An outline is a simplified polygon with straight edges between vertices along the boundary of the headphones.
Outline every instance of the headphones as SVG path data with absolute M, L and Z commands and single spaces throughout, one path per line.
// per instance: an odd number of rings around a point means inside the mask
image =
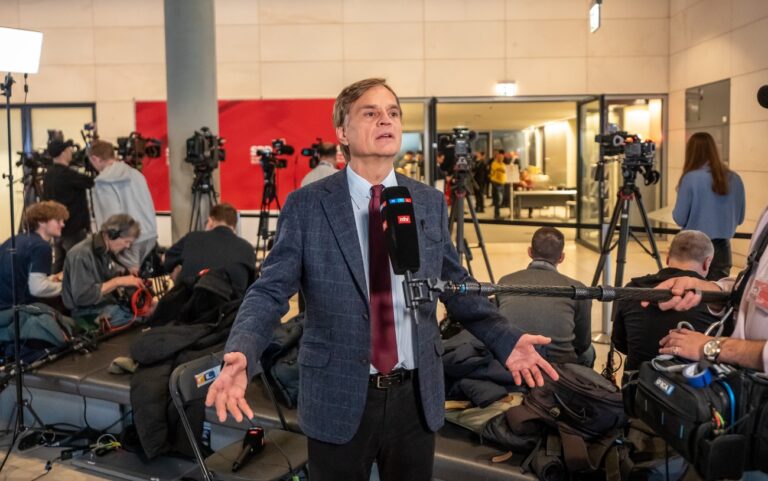
M 106 232 L 108 239 L 112 240 L 116 240 L 121 237 L 122 233 L 123 233 L 121 229 L 113 228 L 107 228 Z

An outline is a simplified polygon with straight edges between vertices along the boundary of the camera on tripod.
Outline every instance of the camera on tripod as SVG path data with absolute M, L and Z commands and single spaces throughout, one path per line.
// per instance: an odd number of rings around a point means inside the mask
M 161 143 L 159 139 L 143 137 L 139 132 L 133 131 L 126 137 L 119 137 L 117 140 L 117 153 L 119 158 L 127 164 L 135 168 L 140 168 L 142 162 L 144 157 L 153 158 L 158 158 L 161 154 Z
M 93 122 L 84 124 L 81 135 L 85 144 L 85 148 L 81 148 L 78 144 L 73 144 L 73 156 L 70 165 L 73 166 L 84 168 L 86 172 L 92 175 L 97 175 L 97 171 L 92 165 L 88 157 L 88 151 L 93 141 L 98 139 L 98 136 L 95 125 Z M 61 131 L 54 131 L 48 130 L 49 138 L 48 143 L 53 139 L 52 132 L 57 132 L 61 133 Z M 63 134 L 61 138 L 63 139 Z
M 20 157 L 15 165 L 18 167 L 24 166 L 24 167 L 33 171 L 44 170 L 51 166 L 53 162 L 52 158 L 46 152 L 34 151 L 27 152 L 16 152 Z
M 322 144 L 322 138 L 319 137 L 315 140 L 318 142 L 311 144 L 310 148 L 303 148 L 300 154 L 309 158 L 309 166 L 312 170 L 319 164 L 320 158 L 320 151 Z
M 279 155 L 292 155 L 294 152 L 294 148 L 286 143 L 285 138 L 273 139 L 270 146 L 256 146 L 256 154 L 260 157 L 260 161 L 264 170 L 265 177 L 275 169 L 286 168 L 287 166 L 287 160 L 278 158 Z
M 214 171 L 218 166 L 219 162 L 225 161 L 225 151 L 223 147 L 225 139 L 218 137 L 210 131 L 209 127 L 202 127 L 199 131 L 195 131 L 192 137 L 188 138 L 186 142 L 186 154 L 185 161 L 193 165 L 196 171 Z
M 448 136 L 442 137 L 439 143 L 439 152 L 445 154 L 445 160 L 440 167 L 444 172 L 453 172 L 457 174 L 465 173 L 471 170 L 473 159 L 471 155 L 472 150 L 471 143 L 476 137 L 476 132 L 472 131 L 465 127 L 461 126 L 453 128 L 453 133 Z
M 650 140 L 644 140 L 638 135 L 612 129 L 609 133 L 595 135 L 595 142 L 599 143 L 602 150 L 602 155 L 606 157 L 615 156 L 622 156 L 622 173 L 625 179 L 633 182 L 637 173 L 642 173 L 646 185 L 652 185 L 660 181 L 660 173 L 654 169 L 656 147 L 654 142 Z

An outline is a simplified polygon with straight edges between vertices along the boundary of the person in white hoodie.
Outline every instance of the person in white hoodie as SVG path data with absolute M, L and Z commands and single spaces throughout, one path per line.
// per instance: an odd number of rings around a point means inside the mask
M 115 158 L 113 144 L 102 140 L 95 140 L 89 150 L 89 158 L 93 166 L 99 173 L 95 180 L 93 191 L 93 208 L 96 224 L 101 225 L 111 216 L 119 214 L 127 214 L 139 222 L 141 235 L 130 247 L 119 254 L 118 259 L 132 274 L 137 274 L 141 263 L 156 245 L 157 235 L 156 212 L 145 177 L 140 172 Z

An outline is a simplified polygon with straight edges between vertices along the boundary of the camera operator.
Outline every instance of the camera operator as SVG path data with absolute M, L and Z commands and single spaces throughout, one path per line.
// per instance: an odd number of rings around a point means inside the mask
M 91 320 L 102 314 L 108 315 L 111 325 L 115 327 L 130 321 L 133 316 L 125 301 L 125 294 L 121 288 L 143 288 L 143 283 L 141 279 L 127 273 L 117 260 L 117 256 L 130 247 L 140 235 L 140 227 L 137 221 L 125 213 L 109 217 L 101 226 L 98 232 L 92 234 L 72 248 L 65 262 L 63 281 L 62 298 L 65 306 L 71 310 L 73 317 Z
M 328 142 L 323 142 L 317 147 L 318 162 L 317 166 L 304 176 L 301 182 L 302 187 L 310 183 L 322 179 L 335 173 L 339 170 L 335 167 L 337 147 L 336 144 Z
M 129 247 L 120 253 L 120 262 L 135 275 L 144 259 L 156 245 L 157 231 L 155 209 L 146 180 L 141 173 L 115 158 L 112 143 L 96 139 L 90 147 L 89 158 L 94 167 L 99 173 L 95 180 L 95 186 L 93 190 L 93 207 L 97 225 L 101 225 L 110 217 L 119 214 L 128 214 L 141 225 L 141 235 Z
M 16 256 L 14 276 L 17 304 L 21 305 L 33 302 L 35 298 L 56 298 L 61 292 L 61 276 L 51 274 L 51 248 L 49 242 L 61 235 L 64 223 L 68 218 L 67 208 L 58 202 L 44 201 L 33 204 L 26 209 L 25 216 L 29 225 L 29 232 L 16 236 Z M 0 311 L 12 308 L 11 281 L 11 242 L 9 238 L 0 247 Z
M 69 211 L 69 218 L 61 232 L 61 236 L 54 240 L 54 261 L 52 269 L 53 274 L 61 272 L 66 254 L 72 247 L 86 237 L 90 229 L 90 213 L 87 200 L 86 191 L 94 187 L 94 181 L 92 177 L 78 172 L 70 167 L 73 157 L 73 141 L 54 138 L 48 145 L 47 150 L 53 161 L 52 165 L 48 168 L 43 178 L 43 199 L 58 202 L 64 205 Z
M 735 310 L 735 329 L 731 337 L 719 338 L 710 337 L 698 332 L 685 329 L 673 329 L 661 341 L 661 353 L 674 355 L 693 360 L 705 359 L 732 364 L 751 369 L 756 369 L 764 372 L 768 371 L 768 292 L 768 259 L 765 255 L 765 246 L 768 239 L 768 208 L 761 216 L 750 244 L 747 266 L 741 279 L 725 278 L 715 282 L 689 277 L 681 277 L 668 280 L 658 285 L 658 289 L 671 289 L 676 296 L 667 302 L 659 303 L 659 309 L 666 310 L 686 311 L 698 305 L 701 301 L 701 293 L 695 290 L 732 290 L 734 303 L 738 306 Z M 711 310 L 722 306 L 710 306 Z

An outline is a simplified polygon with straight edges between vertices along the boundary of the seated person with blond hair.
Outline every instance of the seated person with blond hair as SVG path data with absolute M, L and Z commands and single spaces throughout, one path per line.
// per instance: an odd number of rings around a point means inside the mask
M 15 242 L 16 252 L 15 268 L 11 276 L 11 239 L 6 240 L 0 247 L 0 310 L 10 309 L 13 305 L 12 290 L 12 279 L 16 292 L 16 305 L 30 304 L 37 298 L 53 298 L 60 295 L 62 286 L 59 276 L 51 276 L 52 260 L 52 248 L 50 242 L 61 235 L 62 228 L 69 215 L 67 208 L 56 201 L 43 201 L 31 205 L 24 211 L 29 232 L 16 236 Z

